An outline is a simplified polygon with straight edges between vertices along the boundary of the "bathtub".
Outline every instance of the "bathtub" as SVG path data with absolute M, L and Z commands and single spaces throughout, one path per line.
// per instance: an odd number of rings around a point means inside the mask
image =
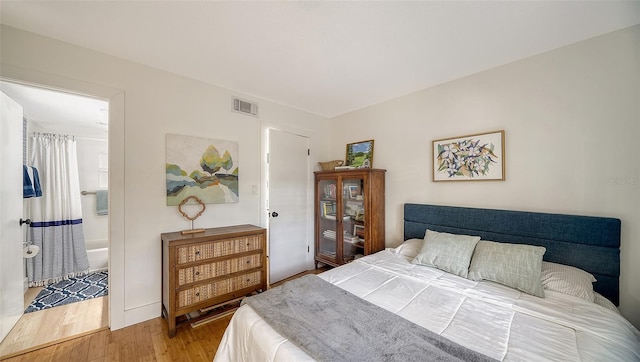
M 109 247 L 103 247 L 101 248 L 96 248 L 87 250 L 87 254 L 89 263 L 89 272 L 101 271 L 108 270 Z M 25 269 L 25 275 L 23 283 L 24 292 L 26 293 L 28 289 L 28 279 L 26 276 L 26 266 Z
M 109 247 L 104 247 L 100 248 L 91 249 L 87 250 L 87 254 L 89 263 L 90 272 L 108 270 Z

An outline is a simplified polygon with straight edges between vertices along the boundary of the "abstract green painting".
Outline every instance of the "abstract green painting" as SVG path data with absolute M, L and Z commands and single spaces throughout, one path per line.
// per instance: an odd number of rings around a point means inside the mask
M 233 141 L 211 139 L 189 136 L 167 134 L 166 139 L 166 197 L 168 206 L 177 206 L 186 198 L 190 196 L 196 196 L 206 204 L 237 203 L 239 199 L 238 175 L 239 171 L 238 162 L 238 143 Z

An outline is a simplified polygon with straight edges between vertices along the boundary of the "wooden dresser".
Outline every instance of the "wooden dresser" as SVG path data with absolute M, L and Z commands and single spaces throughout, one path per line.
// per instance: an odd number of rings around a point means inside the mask
M 251 225 L 238 225 L 225 227 L 207 229 L 203 232 L 183 235 L 179 232 L 163 233 L 161 237 L 162 241 L 162 260 L 163 316 L 167 319 L 169 337 L 175 336 L 177 318 L 191 312 L 246 296 L 257 291 L 267 290 L 266 229 Z

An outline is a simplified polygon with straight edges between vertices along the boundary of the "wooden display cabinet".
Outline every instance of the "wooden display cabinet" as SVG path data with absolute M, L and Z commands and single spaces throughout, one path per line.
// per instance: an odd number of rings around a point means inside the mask
M 385 169 L 354 169 L 352 170 L 326 171 L 315 172 L 315 264 L 322 263 L 332 266 L 338 266 L 346 263 L 361 255 L 368 255 L 385 249 Z

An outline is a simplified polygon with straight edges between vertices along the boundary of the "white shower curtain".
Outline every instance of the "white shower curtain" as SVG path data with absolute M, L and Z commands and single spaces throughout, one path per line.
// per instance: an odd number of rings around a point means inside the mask
M 89 266 L 84 239 L 76 147 L 75 139 L 71 136 L 43 133 L 35 133 L 32 138 L 30 163 L 39 171 L 43 197 L 31 198 L 31 213 L 30 238 L 33 244 L 40 247 L 40 253 L 34 257 L 26 260 L 29 286 L 41 286 L 88 273 Z

